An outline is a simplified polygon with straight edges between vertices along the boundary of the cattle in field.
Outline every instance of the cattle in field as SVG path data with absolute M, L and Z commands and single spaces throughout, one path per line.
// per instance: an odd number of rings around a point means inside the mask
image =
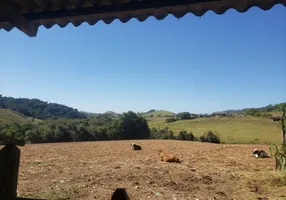
M 263 150 L 254 149 L 252 154 L 256 157 L 259 158 L 270 158 L 270 156 Z
M 272 119 L 273 123 L 275 121 L 279 121 L 283 118 L 279 116 L 273 116 L 269 118 Z
M 181 161 L 173 154 L 166 152 L 161 149 L 158 151 L 158 155 L 160 156 L 160 160 L 162 161 L 169 162 L 175 162 L 180 163 Z
M 131 143 L 132 149 L 135 150 L 142 150 L 142 147 L 141 146 L 134 143 Z

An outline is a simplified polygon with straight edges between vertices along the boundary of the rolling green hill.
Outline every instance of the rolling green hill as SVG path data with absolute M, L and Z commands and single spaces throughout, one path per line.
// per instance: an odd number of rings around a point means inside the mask
M 165 123 L 166 117 L 151 117 L 147 118 L 150 129 L 151 127 L 163 129 L 163 128 L 167 127 L 177 134 L 182 130 L 192 131 L 196 137 L 201 136 L 205 132 L 209 130 L 216 131 L 218 132 L 223 142 L 230 143 L 269 143 L 274 142 L 278 143 L 281 142 L 281 127 L 279 122 L 272 122 L 270 119 L 261 117 L 233 117 L 211 118 L 200 118 L 189 120 L 181 120 L 171 123 Z
M 50 141 L 49 138 L 53 135 L 59 141 L 64 141 L 68 137 L 68 141 L 78 139 L 79 136 L 88 140 L 92 137 L 97 139 L 102 138 L 108 133 L 117 133 L 116 128 L 120 127 L 117 122 L 122 115 L 111 111 L 102 114 L 96 113 L 85 113 L 63 105 L 44 102 L 36 99 L 30 99 L 3 97 L 0 94 L 0 129 L 2 125 L 2 132 L 12 131 L 21 132 L 23 137 L 31 138 L 35 141 L 44 136 L 45 141 Z M 231 110 L 229 111 L 240 115 L 232 115 L 227 117 L 201 118 L 186 120 L 180 120 L 170 123 L 166 123 L 166 118 L 175 117 L 176 113 L 164 110 L 157 110 L 153 109 L 147 112 L 138 114 L 147 119 L 150 128 L 162 129 L 167 127 L 177 135 L 181 130 L 191 131 L 197 137 L 210 130 L 218 132 L 222 141 L 226 143 L 272 143 L 270 142 L 280 143 L 281 137 L 280 133 L 281 129 L 279 122 L 273 122 L 264 114 L 280 115 L 279 107 L 286 103 L 282 103 L 258 108 L 244 109 L 239 111 Z M 40 119 L 34 116 L 40 116 Z
M 276 115 L 280 115 L 281 113 L 281 106 L 286 106 L 286 102 L 281 102 L 283 103 L 273 104 L 273 105 L 271 104 L 263 107 L 257 108 L 247 108 L 235 110 L 230 110 L 222 111 L 223 113 L 234 114 L 243 114 L 256 116 L 265 114 Z
M 55 103 L 50 103 L 42 101 L 38 99 L 19 98 L 7 97 L 0 95 L 0 108 L 3 108 L 12 110 L 25 115 L 26 116 L 41 119 L 54 118 L 52 117 L 63 118 L 84 118 L 85 116 L 80 112 L 76 109 L 63 105 Z

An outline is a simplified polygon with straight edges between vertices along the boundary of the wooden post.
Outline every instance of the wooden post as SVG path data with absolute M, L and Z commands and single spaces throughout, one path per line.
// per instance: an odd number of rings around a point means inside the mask
M 282 144 L 285 144 L 286 143 L 285 139 L 286 140 L 285 136 L 286 138 L 285 133 L 286 129 L 285 124 L 286 113 L 286 109 L 284 106 L 282 109 L 283 114 L 282 115 L 281 125 L 282 125 L 281 129 L 283 130 L 281 130 L 282 136 Z
M 20 156 L 20 149 L 18 149 L 15 145 L 11 144 L 7 144 L 5 147 L 0 150 L 0 199 L 7 200 L 9 200 L 16 199 L 17 195 L 17 187 L 18 175 Z
M 111 200 L 130 200 L 128 195 L 125 189 L 123 188 L 117 188 L 113 194 Z
M 278 170 L 280 169 L 280 164 L 277 156 L 275 156 L 275 169 Z
M 286 143 L 286 137 L 285 130 L 280 131 L 282 132 L 282 144 Z

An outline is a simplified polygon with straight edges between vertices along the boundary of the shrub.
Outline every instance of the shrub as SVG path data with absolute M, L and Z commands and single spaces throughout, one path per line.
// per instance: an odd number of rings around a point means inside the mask
M 212 131 L 211 130 L 205 133 L 200 137 L 200 141 L 203 142 L 216 143 L 220 143 L 220 139 L 219 136 Z
M 188 133 L 186 132 L 188 131 L 183 130 L 181 131 L 180 132 L 177 138 L 178 140 L 182 140 L 195 141 L 196 139 L 192 132 Z
M 248 108 L 250 109 L 247 109 L 244 111 L 245 115 L 258 117 L 261 116 L 261 111 L 257 110 L 259 109 L 252 108 Z
M 276 144 L 272 143 L 269 148 L 271 156 L 271 157 L 275 157 L 275 166 L 276 170 L 280 170 L 286 172 L 286 143 L 283 143 L 280 150 L 279 148 L 278 150 L 278 146 Z
M 27 130 L 25 134 L 25 141 L 27 141 L 29 143 L 37 143 L 42 142 L 42 138 L 40 134 L 35 130 Z
M 167 118 L 166 121 L 166 123 L 171 123 L 176 121 L 176 119 L 174 118 Z
M 168 130 L 170 129 L 167 127 L 163 128 L 165 129 L 159 129 L 159 130 L 155 128 L 152 128 L 151 131 L 151 137 L 149 138 L 154 139 L 176 139 L 172 130 Z

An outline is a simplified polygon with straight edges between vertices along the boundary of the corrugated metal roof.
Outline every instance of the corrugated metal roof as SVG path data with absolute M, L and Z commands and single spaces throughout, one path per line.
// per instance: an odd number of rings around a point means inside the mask
M 229 9 L 233 8 L 239 12 L 245 12 L 250 8 L 254 6 L 258 7 L 264 10 L 268 10 L 278 3 L 286 6 L 286 0 L 0 0 L 0 28 L 9 31 L 15 27 L 21 30 L 30 36 L 35 36 L 39 26 L 43 25 L 44 27 L 49 28 L 56 24 L 63 28 L 70 23 L 77 27 L 84 22 L 93 25 L 101 20 L 105 23 L 108 24 L 117 19 L 124 23 L 128 22 L 130 19 L 135 18 L 140 21 L 145 21 L 148 17 L 153 16 L 159 20 L 163 19 L 170 13 L 179 19 L 188 13 L 192 13 L 197 16 L 202 16 L 208 11 L 212 11 L 218 14 L 223 14 Z

